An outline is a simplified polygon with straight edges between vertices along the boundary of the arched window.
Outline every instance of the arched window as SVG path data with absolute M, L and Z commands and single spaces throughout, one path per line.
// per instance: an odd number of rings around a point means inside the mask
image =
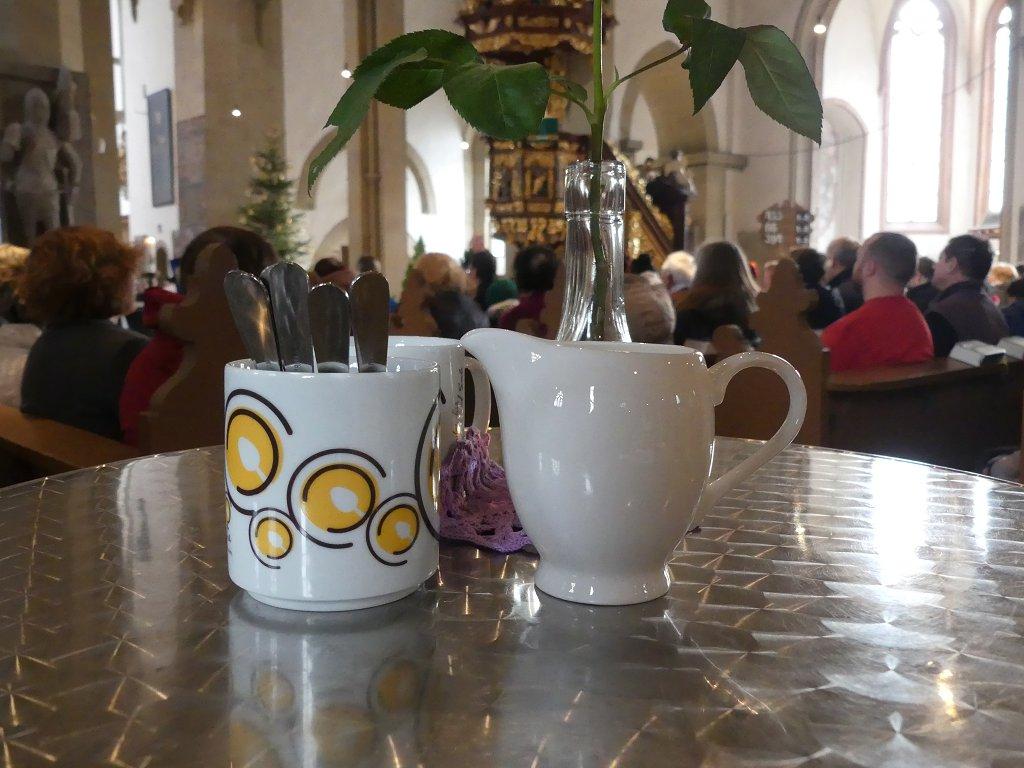
M 883 85 L 885 106 L 883 220 L 888 227 L 913 231 L 944 231 L 947 227 L 949 203 L 951 108 L 954 33 L 951 14 L 942 0 L 904 0 L 896 4 L 886 38 Z
M 979 168 L 979 222 L 998 220 L 1002 215 L 1004 191 L 1006 151 L 1007 113 L 1009 94 L 1013 9 L 1005 0 L 1000 0 L 992 9 L 986 29 L 985 74 L 981 134 L 981 152 Z

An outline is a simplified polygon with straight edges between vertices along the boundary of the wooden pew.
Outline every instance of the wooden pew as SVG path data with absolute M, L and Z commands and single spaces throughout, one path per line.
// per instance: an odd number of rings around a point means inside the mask
M 1024 362 L 1012 361 L 981 368 L 971 367 L 946 358 L 916 365 L 832 374 L 826 383 L 829 406 L 827 445 L 848 450 L 896 456 L 969 471 L 980 471 L 984 454 L 994 448 L 1019 444 L 1021 437 L 1020 426 L 1023 417 Z
M 148 411 L 142 414 L 139 430 L 140 449 L 145 455 L 223 444 L 224 364 L 248 357 L 234 323 L 223 287 L 225 275 L 238 266 L 232 250 L 223 245 L 212 245 L 201 253 L 185 299 L 181 304 L 163 307 L 159 320 L 160 329 L 184 343 L 184 356 L 178 371 L 154 394 Z
M 26 415 L 11 406 L 0 406 L 0 486 L 63 472 L 133 458 L 140 454 L 136 449 L 119 442 L 58 422 Z
M 807 416 L 796 441 L 802 444 L 820 446 L 825 445 L 826 407 L 825 383 L 828 375 L 829 358 L 817 335 L 806 322 L 803 314 L 815 304 L 817 294 L 805 288 L 795 262 L 784 260 L 779 263 L 772 281 L 772 291 L 758 296 L 758 311 L 752 315 L 751 324 L 761 340 L 760 350 L 786 359 L 797 369 L 804 381 L 808 397 Z M 716 432 L 722 436 L 767 440 L 774 435 L 788 412 L 788 394 L 785 386 L 777 376 L 769 371 L 753 369 L 739 373 L 728 388 L 725 401 L 716 410 Z M 715 331 L 713 342 L 719 360 L 753 348 L 736 326 L 726 326 Z

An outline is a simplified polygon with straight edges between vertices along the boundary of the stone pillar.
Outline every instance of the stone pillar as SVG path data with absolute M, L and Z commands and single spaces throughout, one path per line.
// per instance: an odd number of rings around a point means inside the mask
M 727 219 L 727 171 L 744 171 L 748 162 L 746 156 L 720 152 L 706 152 L 687 156 L 688 167 L 693 174 L 697 187 L 698 195 L 689 202 L 690 207 L 694 238 L 697 244 L 709 239 L 725 239 L 729 237 L 729 231 Z
M 394 293 L 398 294 L 405 273 L 409 252 L 406 213 L 406 139 L 405 112 L 374 102 L 363 126 L 348 145 L 349 193 L 349 251 L 353 258 L 368 254 L 379 258 Z M 346 49 L 353 53 L 349 61 L 360 61 L 379 46 L 404 33 L 404 0 L 352 0 L 348 6 Z
M 108 0 L 80 0 L 81 38 L 82 60 L 90 85 L 90 113 L 92 132 L 92 170 L 95 193 L 95 224 L 99 227 L 123 235 L 118 198 L 119 183 L 111 44 L 110 9 Z
M 1011 4 L 1013 9 L 1012 40 L 1018 42 L 1011 49 L 1009 101 L 1007 119 L 1006 169 L 1004 191 L 1004 203 L 1001 221 L 1001 234 L 1000 251 L 1002 259 L 1019 264 L 1024 263 L 1024 183 L 1024 104 L 1021 99 L 1024 92 L 1024 55 L 1018 43 L 1024 38 L 1024 1 L 1014 0 Z
M 3 0 L 0 4 L 0 59 L 7 62 L 51 66 L 58 66 L 64 62 L 61 32 L 61 6 L 66 5 L 55 0 Z
M 270 0 L 264 4 L 250 3 L 207 2 L 184 6 L 175 28 L 175 113 L 180 224 L 175 246 L 183 248 L 196 234 L 212 226 L 236 224 L 252 172 L 250 160 L 255 151 L 266 146 L 268 134 L 284 132 L 283 67 L 280 0 Z

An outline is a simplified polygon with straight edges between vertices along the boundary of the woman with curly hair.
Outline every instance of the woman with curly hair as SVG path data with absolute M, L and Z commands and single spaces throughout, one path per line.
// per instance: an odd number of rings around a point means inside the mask
M 37 239 L 28 258 L 17 291 L 29 317 L 42 325 L 44 331 L 29 353 L 22 382 L 22 412 L 51 419 L 114 439 L 122 439 L 117 407 L 127 370 L 138 353 L 146 346 L 147 338 L 111 323 L 109 319 L 125 313 L 132 303 L 133 280 L 140 255 L 109 232 L 85 226 L 51 231 Z

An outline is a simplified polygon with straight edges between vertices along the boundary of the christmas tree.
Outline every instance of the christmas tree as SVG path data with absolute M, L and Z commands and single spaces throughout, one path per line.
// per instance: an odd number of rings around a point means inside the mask
M 402 289 L 404 291 L 410 274 L 419 258 L 426 253 L 426 246 L 422 236 L 417 239 L 414 245 L 413 252 L 407 265 L 407 269 L 403 278 Z
M 294 261 L 305 256 L 308 240 L 303 239 L 302 221 L 303 215 L 294 211 L 295 182 L 288 178 L 288 165 L 283 153 L 279 136 L 271 135 L 266 148 L 259 151 L 252 157 L 253 173 L 247 193 L 249 203 L 239 210 L 239 220 L 242 226 L 257 233 L 269 241 L 283 260 Z

